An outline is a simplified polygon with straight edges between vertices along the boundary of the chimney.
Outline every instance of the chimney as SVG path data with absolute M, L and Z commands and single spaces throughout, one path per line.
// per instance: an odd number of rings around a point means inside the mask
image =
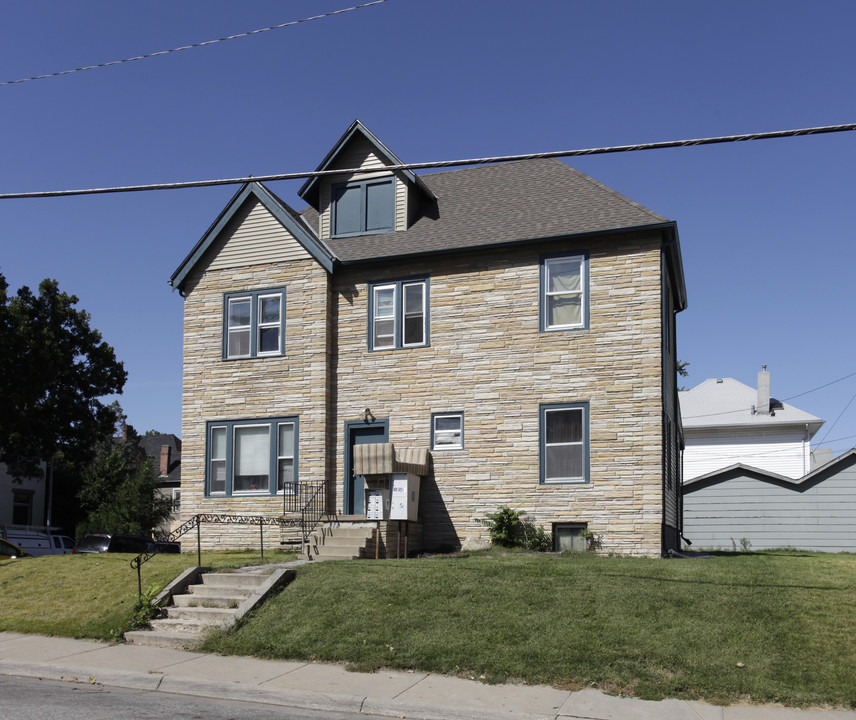
M 762 365 L 762 369 L 758 374 L 757 401 L 756 411 L 760 414 L 770 415 L 770 373 L 766 370 L 767 365 Z
M 160 476 L 165 476 L 169 474 L 169 469 L 171 457 L 171 447 L 168 445 L 162 445 L 160 455 Z

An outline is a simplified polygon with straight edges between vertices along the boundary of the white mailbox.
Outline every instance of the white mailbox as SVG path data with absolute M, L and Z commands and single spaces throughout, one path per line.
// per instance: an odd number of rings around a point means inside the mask
M 365 508 L 367 520 L 383 520 L 388 517 L 389 503 L 389 492 L 385 489 L 367 489 L 365 492 Z
M 398 520 L 416 521 L 418 516 L 418 505 L 420 485 L 420 476 L 408 473 L 396 473 L 391 475 L 391 494 L 389 520 Z

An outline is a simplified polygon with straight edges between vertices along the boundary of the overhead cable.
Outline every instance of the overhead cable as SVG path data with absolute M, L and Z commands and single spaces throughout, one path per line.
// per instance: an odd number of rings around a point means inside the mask
M 734 409 L 712 413 L 707 413 L 695 415 L 682 415 L 683 420 L 706 418 L 752 412 L 754 406 L 749 407 Z M 781 402 L 788 402 L 794 399 L 807 395 L 856 376 L 856 372 L 854 372 L 834 380 L 817 387 L 784 398 Z
M 343 13 L 352 11 L 387 2 L 387 0 L 375 0 L 363 4 L 284 23 L 241 33 L 170 49 L 118 60 L 51 73 L 9 81 L 0 82 L 0 86 L 16 84 L 66 75 L 83 71 L 97 69 L 192 49 L 262 33 L 328 17 Z
M 636 151 L 686 147 L 844 132 L 856 130 L 856 123 L 788 130 L 703 138 L 584 149 L 430 162 L 402 164 L 385 166 L 383 170 L 392 171 L 444 168 L 501 163 L 524 160 L 585 156 Z M 366 168 L 354 168 L 277 174 L 271 175 L 129 186 L 0 194 L 0 200 L 10 199 L 36 198 L 178 189 L 243 184 L 249 182 L 269 182 L 348 174 L 377 173 L 378 167 Z

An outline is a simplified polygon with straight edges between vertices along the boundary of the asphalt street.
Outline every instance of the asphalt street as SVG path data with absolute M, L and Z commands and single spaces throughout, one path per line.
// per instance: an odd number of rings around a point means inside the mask
M 190 696 L 74 682 L 4 676 L 0 676 L 0 720 L 150 720 L 241 720 L 248 717 L 256 720 L 382 720 L 379 716 L 360 714 L 311 710 L 276 705 Z

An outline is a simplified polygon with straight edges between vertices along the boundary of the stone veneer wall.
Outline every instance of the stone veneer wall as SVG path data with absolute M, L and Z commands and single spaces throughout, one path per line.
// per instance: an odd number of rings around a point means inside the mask
M 213 420 L 259 419 L 293 415 L 299 418 L 298 479 L 303 482 L 324 481 L 328 467 L 327 451 L 329 395 L 329 277 L 313 259 L 302 260 L 196 273 L 186 284 L 184 332 L 182 495 L 181 516 L 184 520 L 197 513 L 247 514 L 273 516 L 282 513 L 282 498 L 274 495 L 204 498 L 206 423 Z M 286 287 L 285 357 L 223 361 L 222 357 L 223 293 L 281 287 Z M 259 546 L 259 528 L 255 525 L 203 525 L 201 542 L 206 549 Z M 276 528 L 265 528 L 265 545 L 280 542 Z M 195 548 L 195 534 L 184 539 Z
M 584 247 L 565 242 L 405 264 L 398 261 L 392 269 L 351 269 L 337 273 L 333 285 L 338 306 L 337 341 L 334 352 L 336 387 L 332 426 L 336 434 L 335 503 L 342 512 L 344 420 L 357 420 L 367 405 L 377 418 L 388 418 L 390 441 L 402 447 L 429 446 L 432 412 L 464 411 L 464 450 L 432 452 L 434 474 L 422 480 L 421 511 L 425 547 L 455 546 L 468 537 L 487 535 L 487 529 L 477 521 L 502 505 L 525 510 L 536 523 L 550 529 L 553 522 L 583 522 L 602 538 L 602 551 L 657 556 L 661 549 L 662 502 L 661 271 L 659 235 L 650 234 L 595 241 Z M 430 275 L 430 347 L 403 350 L 367 352 L 368 282 Z M 539 404 L 578 401 L 590 402 L 590 484 L 539 485 Z M 542 253 L 589 251 L 590 328 L 574 332 L 539 332 L 539 266 Z

